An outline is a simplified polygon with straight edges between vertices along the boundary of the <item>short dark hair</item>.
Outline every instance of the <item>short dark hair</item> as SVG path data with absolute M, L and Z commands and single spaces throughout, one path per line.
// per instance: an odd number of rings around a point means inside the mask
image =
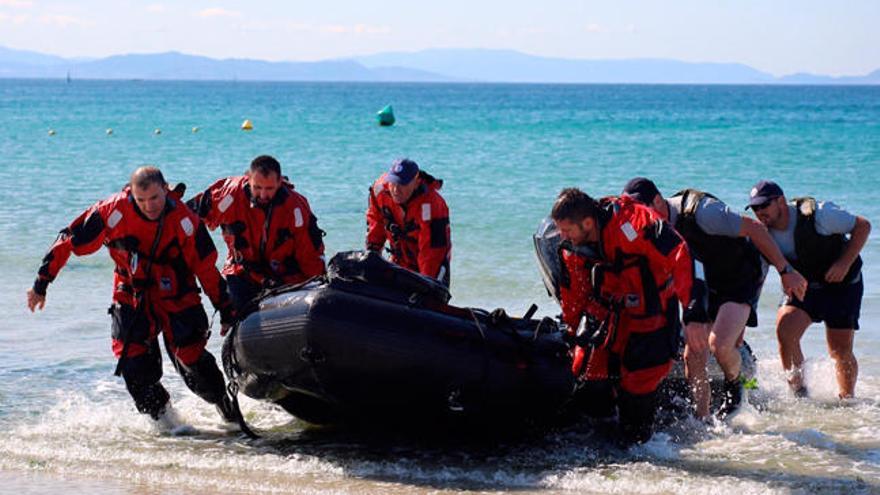
M 595 217 L 597 212 L 597 206 L 595 200 L 584 192 L 577 188 L 565 188 L 559 194 L 553 206 L 551 213 L 551 218 L 556 221 L 565 220 L 575 222 L 579 222 L 588 217 Z
M 258 172 L 262 175 L 267 176 L 274 172 L 280 179 L 281 175 L 281 167 L 279 162 L 274 157 L 267 155 L 260 155 L 252 160 L 249 168 L 250 172 Z
M 154 184 L 159 184 L 161 187 L 167 185 L 161 170 L 154 166 L 148 165 L 137 168 L 131 175 L 129 184 L 133 187 L 136 185 L 139 189 L 145 189 Z

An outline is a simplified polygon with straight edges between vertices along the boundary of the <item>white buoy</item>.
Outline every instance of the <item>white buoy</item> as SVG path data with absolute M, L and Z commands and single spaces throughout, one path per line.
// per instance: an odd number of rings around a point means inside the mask
M 106 134 L 109 136 L 113 134 L 113 129 L 111 128 L 107 128 L 106 130 Z
M 56 133 L 57 132 L 53 129 L 49 129 L 48 131 L 48 135 L 50 136 L 54 136 Z
M 246 119 L 241 125 L 241 129 L 247 131 L 249 131 L 253 129 L 253 124 L 250 119 Z
M 156 128 L 154 131 L 155 136 L 156 135 L 160 135 L 162 132 L 160 128 Z
M 194 126 L 191 131 L 192 133 L 196 133 L 199 132 L 200 128 L 198 126 Z

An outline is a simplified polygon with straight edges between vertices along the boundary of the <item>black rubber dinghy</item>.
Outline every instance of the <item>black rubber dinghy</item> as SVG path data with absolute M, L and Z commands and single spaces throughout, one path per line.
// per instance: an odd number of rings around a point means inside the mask
M 330 261 L 327 277 L 268 294 L 255 303 L 255 311 L 244 318 L 224 344 L 223 354 L 226 371 L 248 397 L 274 402 L 298 418 L 317 424 L 384 421 L 415 421 L 424 426 L 431 419 L 449 419 L 480 423 L 544 420 L 556 415 L 575 389 L 566 346 L 554 319 L 513 318 L 502 312 L 450 306 L 448 289 L 435 281 L 385 261 L 379 254 L 370 252 L 339 253 Z

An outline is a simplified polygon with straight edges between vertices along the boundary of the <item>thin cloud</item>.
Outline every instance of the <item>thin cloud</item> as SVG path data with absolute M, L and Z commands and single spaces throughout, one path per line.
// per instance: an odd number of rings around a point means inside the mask
M 635 24 L 628 24 L 621 26 L 609 26 L 596 23 L 589 23 L 583 28 L 587 33 L 596 34 L 618 33 L 631 34 L 637 31 Z
M 152 13 L 164 13 L 168 10 L 166 5 L 162 4 L 151 4 L 146 7 L 146 11 Z
M 34 3 L 28 0 L 0 0 L 0 7 L 17 8 L 30 8 Z
M 283 29 L 290 31 L 309 32 L 323 34 L 344 35 L 348 34 L 358 36 L 370 36 L 383 35 L 391 33 L 391 28 L 387 26 L 380 26 L 364 24 L 347 25 L 331 24 L 318 25 L 298 22 L 289 22 L 284 24 Z
M 206 18 L 217 17 L 240 17 L 241 13 L 237 11 L 230 10 L 219 7 L 211 7 L 213 8 L 208 8 L 201 11 L 196 14 L 200 17 Z
M 89 27 L 95 24 L 90 21 L 76 17 L 67 15 L 44 15 L 39 18 L 39 22 L 43 24 L 56 26 L 64 28 L 69 27 Z

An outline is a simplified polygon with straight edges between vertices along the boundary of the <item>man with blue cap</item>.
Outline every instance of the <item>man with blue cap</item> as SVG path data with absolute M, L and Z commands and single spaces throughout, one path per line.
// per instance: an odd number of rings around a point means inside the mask
M 451 237 L 448 206 L 439 193 L 443 182 L 420 169 L 416 162 L 407 158 L 394 160 L 389 170 L 374 183 L 369 192 L 369 204 L 366 213 L 367 226 L 366 249 L 381 252 L 387 241 L 392 262 L 411 270 L 435 279 L 448 286 L 450 281 Z
M 864 217 L 853 215 L 830 202 L 819 202 L 810 197 L 795 198 L 788 203 L 780 186 L 770 180 L 761 180 L 751 190 L 748 206 L 765 226 L 790 264 L 784 270 L 797 269 L 810 283 L 802 300 L 786 295 L 777 313 L 777 336 L 782 364 L 787 373 L 789 385 L 796 396 L 807 396 L 802 369 L 804 358 L 799 341 L 811 323 L 824 321 L 826 326 L 826 339 L 830 354 L 835 363 L 840 400 L 854 397 L 859 365 L 853 353 L 854 333 L 859 327 L 858 322 L 863 291 L 862 261 L 859 255 L 868 238 L 871 228 L 870 224 Z

